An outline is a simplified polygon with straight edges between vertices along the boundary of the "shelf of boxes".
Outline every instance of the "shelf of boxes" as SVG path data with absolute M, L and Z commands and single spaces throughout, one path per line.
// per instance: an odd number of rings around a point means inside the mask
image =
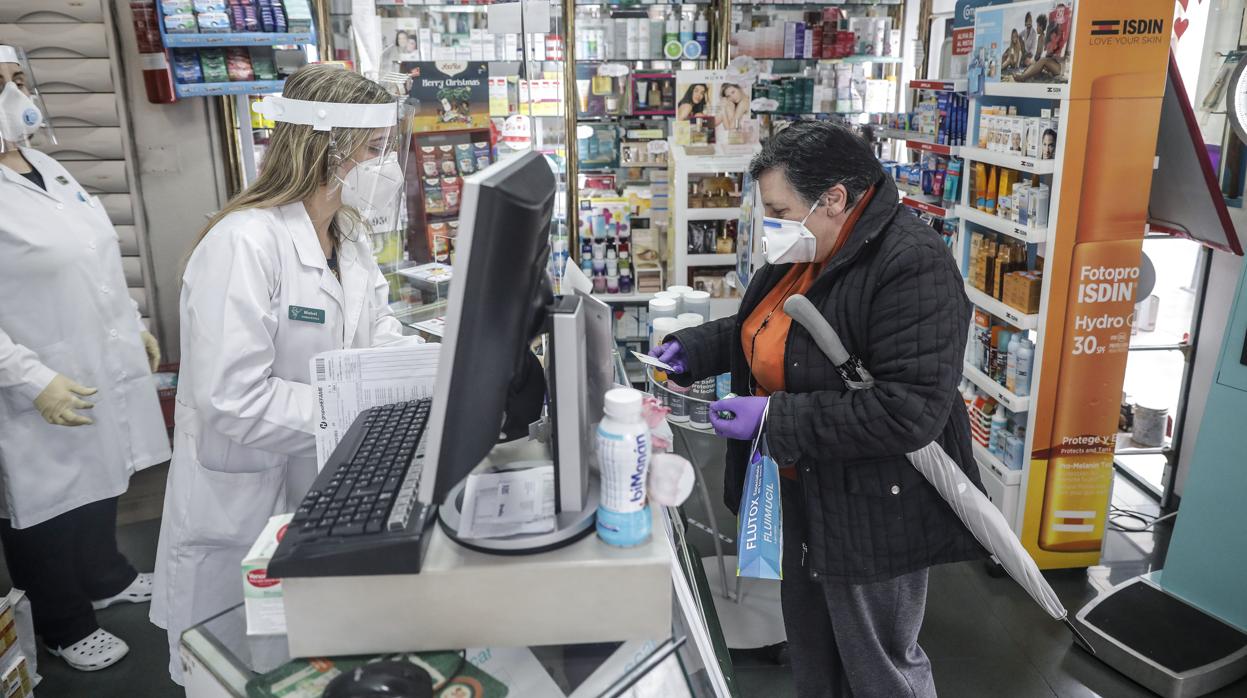
M 964 374 L 967 379 L 986 395 L 993 399 L 1006 409 L 1015 413 L 1028 411 L 1030 404 L 1029 396 L 1018 396 L 1006 389 L 1006 388 L 976 367 L 967 363 L 964 367 Z
M 993 316 L 1002 320 L 1022 330 L 1034 330 L 1038 328 L 1039 314 L 1026 314 L 994 298 L 972 286 L 967 281 L 965 288 L 966 293 L 972 303 L 986 311 Z
M 219 33 L 165 33 L 164 38 L 165 48 L 211 48 L 265 46 L 283 46 L 311 44 L 315 43 L 315 34 L 311 32 L 281 33 L 249 32 L 245 33 L 223 32 Z
M 910 89 L 917 89 L 937 91 L 964 92 L 967 86 L 967 79 L 941 80 L 915 79 L 910 81 L 909 85 Z
M 180 98 L 202 97 L 224 95 L 252 95 L 278 93 L 283 89 L 284 79 L 274 81 L 246 81 L 222 83 L 175 83 L 175 94 Z
M 939 205 L 923 201 L 913 196 L 906 195 L 902 197 L 901 203 L 905 206 L 920 212 L 929 214 L 938 218 L 945 219 L 952 218 L 957 215 L 955 207 L 951 208 L 945 208 Z
M 976 224 L 994 231 L 1014 238 L 1030 244 L 1042 243 L 1047 239 L 1048 229 L 1026 226 L 1005 218 L 984 212 L 976 208 L 965 206 L 956 208 L 956 215 L 964 221 Z
M 961 156 L 968 161 L 990 164 L 1037 175 L 1052 175 L 1056 169 L 1056 159 L 1040 159 L 1032 157 L 1026 157 L 975 147 L 965 146 L 960 149 Z
M 1012 486 L 1020 483 L 1022 471 L 1009 468 L 996 455 L 991 453 L 989 449 L 976 442 L 972 442 L 973 454 L 976 461 L 981 467 L 989 470 L 1007 486 Z

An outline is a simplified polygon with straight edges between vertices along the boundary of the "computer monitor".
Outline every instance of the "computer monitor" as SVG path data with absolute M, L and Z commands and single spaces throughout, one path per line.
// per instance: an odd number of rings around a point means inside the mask
M 555 176 L 544 156 L 532 151 L 500 162 L 465 179 L 444 335 L 426 439 L 428 446 L 418 494 L 420 503 L 440 505 L 453 487 L 467 476 L 497 444 L 503 423 L 507 395 L 515 370 L 534 335 L 541 330 L 545 309 L 551 301 L 547 268 L 548 243 L 556 186 Z

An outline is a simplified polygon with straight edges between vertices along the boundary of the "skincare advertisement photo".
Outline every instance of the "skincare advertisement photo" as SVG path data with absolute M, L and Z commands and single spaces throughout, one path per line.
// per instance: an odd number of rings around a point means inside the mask
M 751 85 L 741 81 L 734 81 L 726 70 L 705 70 L 701 71 L 677 71 L 676 76 L 676 120 L 674 124 L 675 142 L 680 145 L 715 145 L 718 153 L 751 152 L 759 140 L 759 125 L 750 113 Z
M 1069 81 L 1068 63 L 1074 12 L 1074 0 L 1038 0 L 978 8 L 975 13 L 974 42 L 968 72 L 970 92 L 981 93 L 984 84 L 997 82 L 1064 83 Z

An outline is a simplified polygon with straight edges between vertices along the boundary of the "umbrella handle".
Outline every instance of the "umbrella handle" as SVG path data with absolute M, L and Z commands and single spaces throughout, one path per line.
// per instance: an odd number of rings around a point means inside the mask
M 806 297 L 800 294 L 794 294 L 786 300 L 783 307 L 785 312 L 811 335 L 815 343 L 835 367 L 842 379 L 851 390 L 859 390 L 873 387 L 874 382 L 873 378 L 858 358 L 849 354 L 834 329 Z

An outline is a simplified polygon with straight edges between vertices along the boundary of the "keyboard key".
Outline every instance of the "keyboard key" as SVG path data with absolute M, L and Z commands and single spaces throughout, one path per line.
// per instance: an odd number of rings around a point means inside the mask
M 383 520 L 379 518 L 371 519 L 365 524 L 365 533 L 370 534 L 377 533 L 381 531 L 383 527 Z
M 365 523 L 363 520 L 358 522 L 340 523 L 332 528 L 331 535 L 338 536 L 344 536 L 359 535 L 364 533 Z

